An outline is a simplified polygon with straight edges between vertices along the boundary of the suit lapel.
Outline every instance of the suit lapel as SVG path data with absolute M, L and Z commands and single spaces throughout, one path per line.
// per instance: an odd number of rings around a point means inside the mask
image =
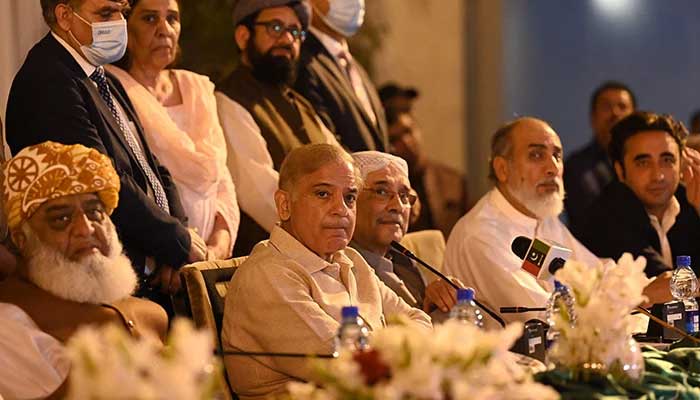
M 348 76 L 337 63 L 335 57 L 331 54 L 317 37 L 311 34 L 304 45 L 316 50 L 310 53 L 318 53 L 319 57 L 316 58 L 324 69 L 336 80 L 348 96 L 352 104 L 364 121 L 368 128 L 368 132 L 360 131 L 364 141 L 370 149 L 382 150 L 375 147 L 375 144 L 381 144 L 385 149 L 387 145 L 387 139 L 383 137 L 382 132 L 386 132 L 383 109 L 380 100 L 375 94 L 373 88 L 369 87 L 370 81 L 363 67 L 353 59 L 351 61 L 361 77 L 362 83 L 369 97 L 370 103 L 376 118 L 376 125 L 372 120 L 365 110 L 356 94 Z
M 99 92 L 92 80 L 86 76 L 85 72 L 73 57 L 53 36 L 50 31 L 42 40 L 46 48 L 52 55 L 52 57 L 58 58 L 61 62 L 75 74 L 76 78 L 84 88 L 90 95 L 94 104 L 115 135 L 132 158 L 136 158 L 125 139 L 122 131 L 107 105 L 106 105 Z
M 333 58 L 324 47 L 323 49 L 325 54 L 318 58 L 321 65 L 336 81 L 340 85 L 350 101 L 351 105 L 356 109 L 368 128 L 367 130 L 358 130 L 358 132 L 362 137 L 368 148 L 373 150 L 376 149 L 375 143 L 372 132 L 374 132 L 375 128 L 371 120 L 364 109 L 353 88 L 347 76 L 337 64 L 334 57 Z

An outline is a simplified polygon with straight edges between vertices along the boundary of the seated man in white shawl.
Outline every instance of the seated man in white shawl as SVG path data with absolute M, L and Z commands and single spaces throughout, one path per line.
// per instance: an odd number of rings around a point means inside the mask
M 129 260 L 122 252 L 122 246 L 109 216 L 118 204 L 119 179 L 109 159 L 97 151 L 80 145 L 64 145 L 52 142 L 45 142 L 24 149 L 4 165 L 2 180 L 2 201 L 12 240 L 19 254 L 17 268 L 13 275 L 0 283 L 0 380 L 0 394 L 10 399 L 31 399 L 52 396 L 61 398 L 70 366 L 63 345 L 82 325 L 115 323 L 122 326 L 134 336 L 150 335 L 160 340 L 166 335 L 167 319 L 164 310 L 154 303 L 129 296 L 136 289 L 137 279 Z

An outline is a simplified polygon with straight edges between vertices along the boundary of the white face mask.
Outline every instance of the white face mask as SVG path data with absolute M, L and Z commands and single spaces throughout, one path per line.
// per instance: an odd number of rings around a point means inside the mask
M 314 13 L 314 17 L 318 16 L 331 28 L 345 37 L 353 36 L 360 28 L 364 22 L 365 8 L 365 0 L 330 0 L 330 8 L 327 15 L 323 15 L 319 12 Z
M 119 20 L 113 21 L 90 23 L 83 18 L 78 14 L 74 12 L 74 15 L 83 22 L 92 28 L 92 42 L 89 46 L 83 45 L 76 39 L 72 32 L 69 32 L 73 38 L 80 46 L 81 51 L 88 62 L 95 66 L 100 66 L 115 62 L 122 58 L 125 53 L 127 46 L 127 25 L 126 21 L 123 17 Z

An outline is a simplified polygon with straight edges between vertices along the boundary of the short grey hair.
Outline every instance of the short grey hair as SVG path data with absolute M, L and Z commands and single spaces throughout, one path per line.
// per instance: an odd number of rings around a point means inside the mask
M 498 181 L 493 164 L 496 157 L 501 157 L 508 158 L 511 156 L 512 148 L 512 139 L 511 134 L 513 130 L 520 122 L 529 117 L 521 117 L 508 122 L 503 125 L 493 134 L 491 142 L 491 154 L 489 160 L 489 173 L 488 177 L 491 181 L 496 182 Z

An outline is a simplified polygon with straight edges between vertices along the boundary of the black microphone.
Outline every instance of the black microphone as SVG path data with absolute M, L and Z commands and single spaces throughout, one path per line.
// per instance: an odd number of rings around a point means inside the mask
M 439 271 L 416 256 L 410 251 L 396 241 L 392 241 L 391 246 L 397 251 L 407 257 L 417 262 L 439 277 L 450 285 L 456 290 L 462 289 Z M 474 303 L 485 312 L 499 323 L 503 327 L 505 328 L 506 324 L 504 320 L 497 314 L 479 302 L 475 299 L 473 299 Z
M 265 356 L 272 357 L 295 358 L 317 358 L 328 359 L 337 358 L 337 353 L 327 354 L 309 354 L 301 353 L 279 352 L 250 352 L 246 351 L 224 350 L 217 350 L 215 353 L 219 355 L 244 356 Z
M 512 242 L 511 249 L 516 256 L 525 261 L 522 268 L 534 275 L 539 279 L 546 279 L 564 266 L 566 260 L 558 255 L 569 257 L 572 251 L 559 245 L 547 243 L 539 239 L 533 240 L 524 236 L 518 236 Z M 546 271 L 548 274 L 540 272 L 541 266 L 546 266 Z
M 546 311 L 546 308 L 542 307 L 522 307 L 518 306 L 520 307 L 500 307 L 500 312 L 503 313 L 518 313 L 535 312 Z

